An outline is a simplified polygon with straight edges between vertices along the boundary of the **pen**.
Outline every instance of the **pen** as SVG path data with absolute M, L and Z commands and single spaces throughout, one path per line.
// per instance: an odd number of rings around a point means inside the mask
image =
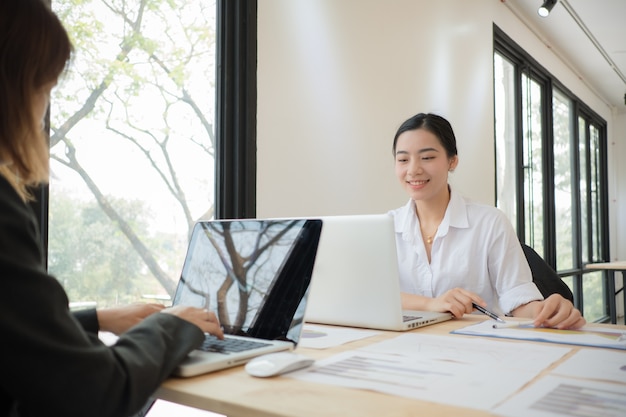
M 496 329 L 508 328 L 519 327 L 526 327 L 530 326 L 534 327 L 534 322 L 532 321 L 509 321 L 511 322 L 499 323 L 494 323 L 492 327 Z
M 501 323 L 505 323 L 505 321 L 503 320 L 494 313 L 482 307 L 475 303 L 472 303 L 472 306 L 477 310 L 495 320 Z

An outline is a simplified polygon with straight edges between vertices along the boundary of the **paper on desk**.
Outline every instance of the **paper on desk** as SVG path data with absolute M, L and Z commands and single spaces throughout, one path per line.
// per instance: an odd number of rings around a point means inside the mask
M 517 339 L 533 341 L 558 343 L 618 349 L 626 350 L 626 332 L 619 330 L 606 327 L 592 326 L 585 326 L 578 330 L 561 330 L 549 328 L 537 328 L 526 326 L 494 329 L 492 321 L 487 320 L 464 328 L 452 331 L 452 333 L 457 334 L 503 338 Z
M 523 343 L 512 344 L 502 341 L 460 338 L 451 338 L 447 336 L 425 335 L 409 333 L 367 347 L 345 352 L 317 362 L 311 368 L 288 375 L 295 378 L 308 381 L 378 391 L 394 395 L 484 410 L 489 410 L 514 393 L 541 371 L 571 350 L 567 348 Z
M 615 351 L 611 351 L 600 349 L 581 349 L 553 370 L 551 374 L 557 374 L 571 377 L 593 379 L 617 382 L 626 384 L 626 352 Z M 624 385 L 624 390 L 626 395 L 626 385 Z
M 169 417 L 174 416 L 197 417 L 227 417 L 223 415 L 211 412 L 162 400 L 159 399 L 154 402 L 146 416 L 151 417 Z
M 319 349 L 324 349 L 340 345 L 372 336 L 380 333 L 380 332 L 363 329 L 359 329 L 333 326 L 319 326 L 306 323 L 304 326 L 298 345 L 300 347 Z
M 492 411 L 505 417 L 561 417 L 565 416 L 576 417 L 600 416 L 605 417 L 626 417 L 626 384 L 603 383 L 595 381 L 561 377 L 549 375 L 540 379 Z

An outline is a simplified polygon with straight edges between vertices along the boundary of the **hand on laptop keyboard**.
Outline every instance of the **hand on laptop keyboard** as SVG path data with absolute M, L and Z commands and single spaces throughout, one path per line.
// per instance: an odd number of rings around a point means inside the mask
M 219 321 L 214 313 L 204 309 L 193 307 L 178 305 L 162 310 L 162 313 L 171 314 L 175 315 L 196 325 L 204 332 L 213 335 L 219 339 L 223 339 L 224 337 L 223 331 L 220 325 Z

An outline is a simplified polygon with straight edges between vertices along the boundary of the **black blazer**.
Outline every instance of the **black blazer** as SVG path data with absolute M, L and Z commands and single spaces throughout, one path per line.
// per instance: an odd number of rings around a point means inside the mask
M 204 339 L 204 334 L 198 327 L 173 315 L 158 313 L 152 315 L 120 337 L 113 347 L 105 346 L 97 337 L 98 325 L 95 309 L 76 316 L 69 312 L 67 296 L 59 282 L 46 271 L 38 230 L 33 212 L 20 198 L 4 177 L 0 176 L 0 336 L 0 417 L 9 416 L 113 416 L 118 417 L 131 415 L 140 409 L 160 384 L 189 352 L 200 345 Z

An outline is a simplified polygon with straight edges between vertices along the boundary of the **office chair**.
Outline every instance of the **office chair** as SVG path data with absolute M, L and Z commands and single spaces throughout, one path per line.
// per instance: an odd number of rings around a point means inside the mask
M 545 298 L 552 294 L 557 293 L 574 303 L 573 293 L 567 285 L 558 275 L 554 269 L 531 247 L 523 243 L 521 243 L 524 253 L 529 264 L 534 282 L 544 297 Z

